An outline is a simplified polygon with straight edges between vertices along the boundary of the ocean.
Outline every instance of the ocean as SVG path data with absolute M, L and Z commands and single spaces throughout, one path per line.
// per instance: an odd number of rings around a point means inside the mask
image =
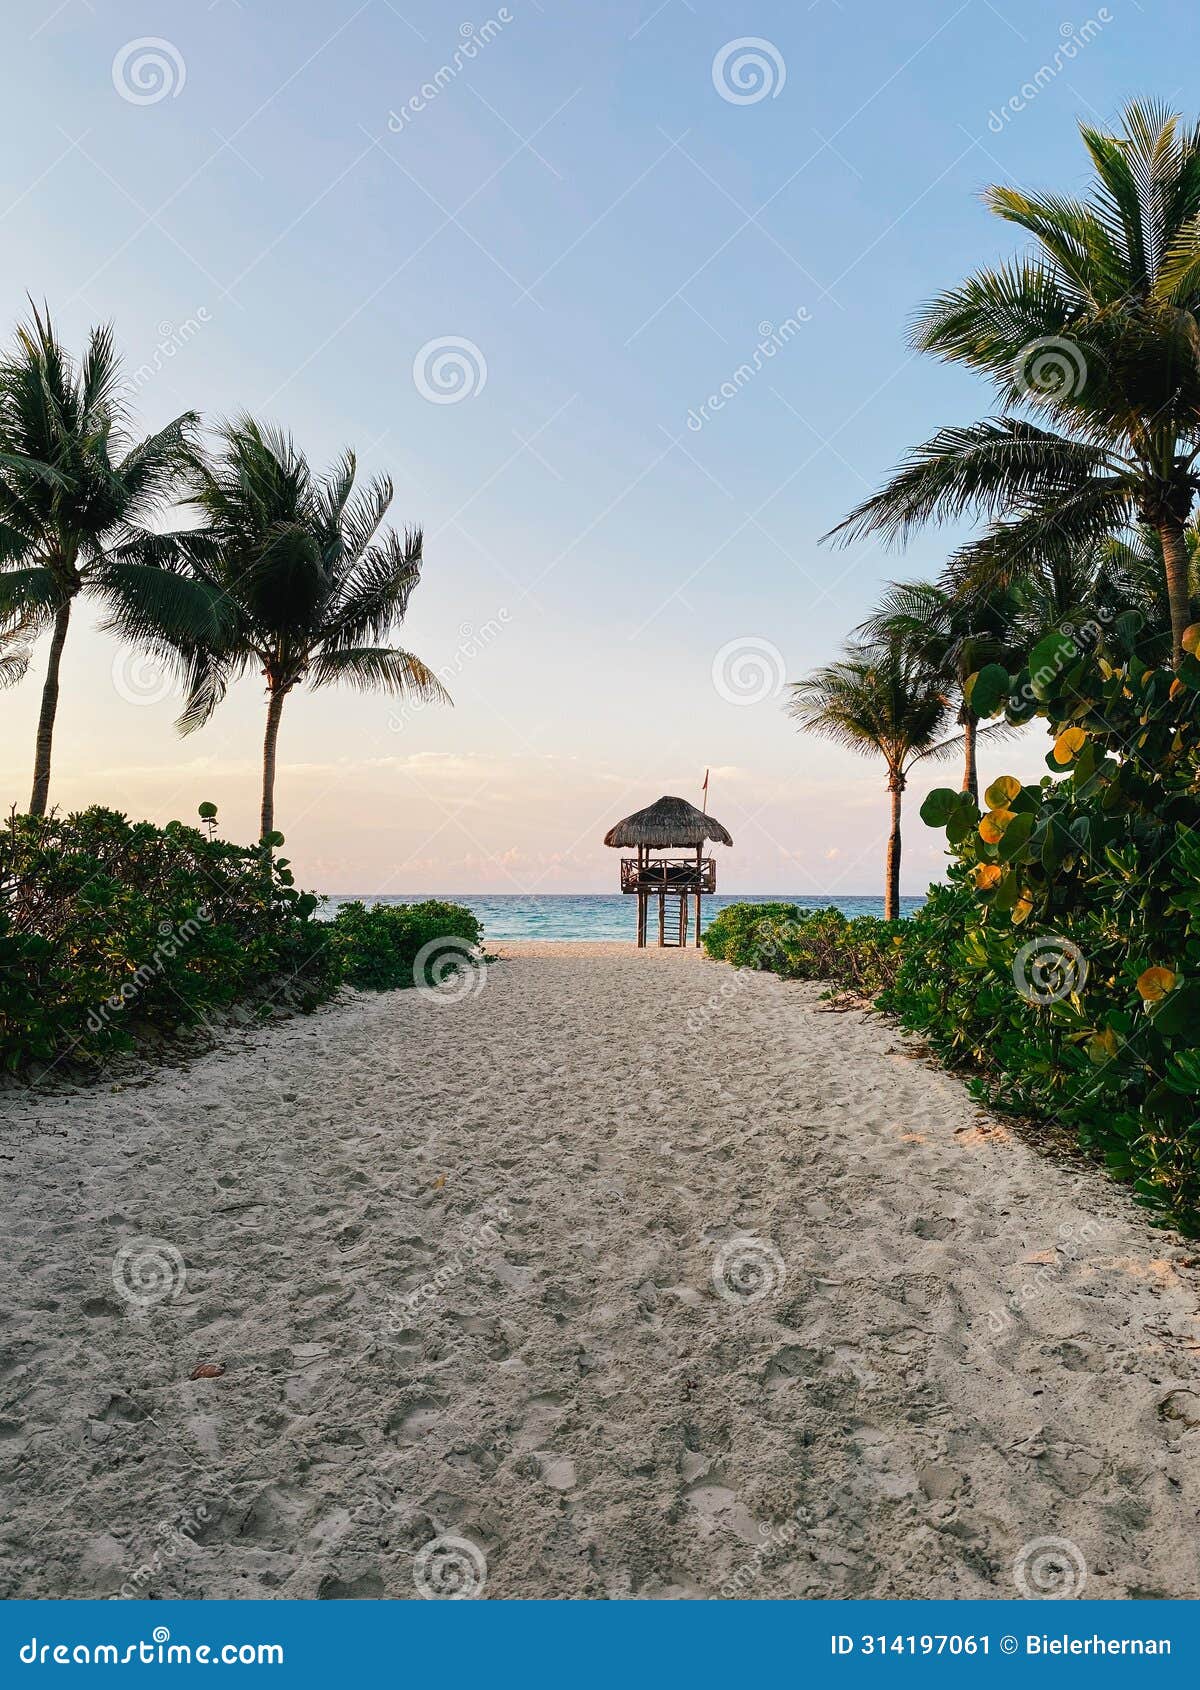
M 468 906 L 482 920 L 485 940 L 634 940 L 636 898 L 621 894 L 495 894 L 416 893 L 401 896 L 329 895 L 321 914 L 331 919 L 341 905 L 358 897 L 366 904 L 396 904 L 417 902 L 427 897 L 441 898 Z M 807 909 L 836 908 L 846 915 L 883 915 L 882 896 L 817 896 L 798 894 L 715 894 L 703 898 L 703 920 L 706 927 L 720 909 L 736 903 L 790 902 Z M 925 902 L 923 896 L 901 897 L 901 915 L 910 915 Z

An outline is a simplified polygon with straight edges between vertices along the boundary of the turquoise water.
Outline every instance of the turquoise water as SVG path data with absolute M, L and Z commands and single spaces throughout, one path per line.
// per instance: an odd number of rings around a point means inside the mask
M 427 893 L 398 896 L 330 895 L 322 913 L 331 917 L 340 905 L 360 896 L 365 904 L 394 904 L 418 902 L 425 897 L 440 897 L 468 906 L 482 921 L 486 940 L 632 940 L 635 935 L 636 898 L 619 894 L 556 895 Z M 789 902 L 810 909 L 835 907 L 847 915 L 883 915 L 883 897 L 861 896 L 836 897 L 775 894 L 708 895 L 703 899 L 704 925 L 709 923 L 720 909 L 739 902 Z M 902 915 L 910 915 L 925 901 L 922 897 L 902 897 Z

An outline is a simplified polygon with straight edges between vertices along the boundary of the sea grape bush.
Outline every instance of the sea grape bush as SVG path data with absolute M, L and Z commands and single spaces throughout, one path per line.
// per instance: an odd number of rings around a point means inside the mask
M 702 942 L 708 955 L 742 968 L 768 970 L 787 979 L 824 980 L 844 989 L 871 996 L 893 982 L 898 969 L 904 922 L 887 922 L 871 916 L 848 918 L 834 908 L 806 910 L 793 903 L 739 903 L 722 909 L 704 933 Z
M 1200 624 L 1189 629 L 1178 669 L 1152 662 L 1138 613 L 1128 612 L 1079 630 L 1061 629 L 1040 642 L 1016 674 L 992 663 L 967 682 L 977 715 L 1016 724 L 1042 717 L 1053 735 L 1044 778 L 1030 785 L 1004 774 L 989 785 L 980 806 L 965 792 L 944 788 L 928 794 L 921 817 L 945 832 L 951 860 L 947 884 L 933 888 L 914 917 L 894 924 L 783 905 L 738 905 L 720 913 L 704 938 L 709 953 L 744 967 L 766 967 L 791 978 L 822 978 L 877 995 L 876 1004 L 925 1037 L 942 1060 L 968 1071 L 970 1087 L 993 1107 L 1069 1126 L 1160 1222 L 1200 1236 Z
M 64 817 L 13 815 L 0 831 L 0 1070 L 34 1079 L 53 1067 L 98 1067 L 109 1054 L 140 1044 L 155 1034 L 169 1034 L 236 1004 L 263 1015 L 278 1007 L 307 1012 L 332 996 L 343 982 L 377 989 L 413 985 L 413 961 L 426 941 L 450 935 L 478 944 L 481 926 L 468 909 L 442 902 L 368 909 L 348 904 L 333 923 L 319 919 L 320 897 L 297 889 L 278 833 L 257 846 L 240 846 L 215 837 L 216 808 L 200 805 L 203 830 L 174 821 L 162 828 L 98 807 Z
M 161 829 L 100 806 L 64 817 L 13 815 L 0 833 L 0 1067 L 18 1074 L 60 1063 L 93 1064 L 150 1029 L 170 1033 L 234 1002 L 252 999 L 307 1010 L 335 991 L 341 976 L 322 924 L 313 919 L 320 899 L 296 889 L 287 862 L 270 847 L 241 847 L 175 821 Z
M 473 912 L 463 906 L 437 899 L 410 905 L 377 905 L 369 907 L 358 901 L 341 906 L 331 926 L 331 941 L 338 954 L 346 983 L 361 989 L 384 990 L 421 984 L 414 978 L 414 964 L 424 948 L 443 940 L 462 940 L 465 947 L 478 947 L 482 934 L 481 924 Z
M 949 888 L 936 890 L 911 924 L 896 985 L 880 1002 L 924 1034 L 942 1057 L 983 1069 L 978 1089 L 994 1103 L 1068 1123 L 1163 1223 L 1200 1231 L 1200 813 L 1200 625 L 1187 630 L 1183 660 L 1175 670 L 1145 662 L 1139 654 L 1140 617 L 1129 611 L 1087 640 L 1063 630 L 1042 641 L 1014 676 L 990 665 L 968 683 L 977 713 L 1017 722 L 1041 715 L 1054 735 L 1045 778 L 1032 786 L 1003 775 L 986 789 L 983 807 L 949 788 L 930 793 L 921 812 L 927 823 L 944 828 L 954 861 Z

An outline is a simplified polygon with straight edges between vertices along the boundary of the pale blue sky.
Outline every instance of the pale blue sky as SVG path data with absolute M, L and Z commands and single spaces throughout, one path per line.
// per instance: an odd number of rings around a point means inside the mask
M 608 823 L 668 790 L 695 798 L 705 765 L 713 766 L 712 806 L 738 842 L 722 866 L 722 889 L 857 892 L 877 889 L 885 797 L 876 767 L 794 734 L 776 697 L 735 704 L 713 684 L 714 657 L 730 641 L 769 642 L 792 678 L 829 657 L 888 575 L 936 572 L 953 536 L 924 535 L 901 560 L 870 546 L 831 552 L 817 538 L 882 477 L 908 443 L 988 408 L 976 381 L 907 352 L 904 328 L 923 298 L 1015 244 L 978 200 L 990 180 L 1074 188 L 1085 175 L 1075 118 L 1106 119 L 1135 94 L 1186 101 L 1179 75 L 1195 49 L 1194 7 L 1127 0 L 1065 12 L 1026 0 L 716 4 L 700 0 L 545 1 L 464 11 L 425 0 L 37 2 L 7 8 L 0 197 L 0 321 L 12 324 L 28 291 L 48 299 L 70 344 L 108 317 L 139 380 L 135 404 L 147 428 L 191 405 L 212 416 L 245 407 L 285 422 L 318 463 L 355 443 L 365 469 L 394 475 L 397 519 L 426 527 L 426 573 L 409 615 L 408 642 L 432 664 L 448 666 L 457 708 L 396 719 L 387 700 L 325 693 L 288 701 L 277 809 L 302 878 L 330 890 L 605 890 L 616 866 L 599 842 Z M 100 800 L 163 820 L 213 798 L 231 835 L 253 833 L 261 698 L 247 681 L 200 736 L 180 742 L 171 727 L 176 700 L 82 621 L 66 657 L 54 795 L 65 806 Z M 36 693 L 34 677 L 3 700 L 2 798 L 25 800 Z M 473 393 L 447 404 L 423 396 L 413 362 L 431 341 L 467 342 Z M 741 38 L 757 38 L 774 92 L 739 104 L 717 92 L 713 60 Z M 921 891 L 942 859 L 916 814 L 914 781 L 904 890 Z M 720 410 L 700 408 L 791 317 L 783 344 Z M 454 67 L 462 24 L 493 37 Z M 1006 766 L 1036 770 L 1041 746 L 999 752 Z M 169 93 L 131 44 L 152 36 Z M 455 69 L 419 111 L 409 104 L 445 65 Z

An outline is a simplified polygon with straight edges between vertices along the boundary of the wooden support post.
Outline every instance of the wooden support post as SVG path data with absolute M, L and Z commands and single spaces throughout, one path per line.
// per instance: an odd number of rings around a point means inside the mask
M 660 947 L 665 946 L 665 906 L 666 898 L 664 881 L 659 890 L 659 937 L 658 942 Z
M 637 849 L 637 941 L 637 948 L 645 948 L 646 942 L 647 908 L 647 894 L 642 884 L 644 875 L 644 848 L 639 845 Z

